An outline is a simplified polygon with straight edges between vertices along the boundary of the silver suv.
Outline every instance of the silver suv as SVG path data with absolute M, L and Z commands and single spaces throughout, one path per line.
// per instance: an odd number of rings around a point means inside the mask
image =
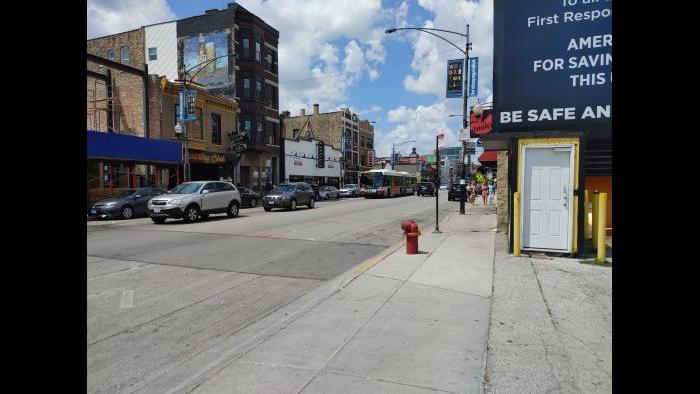
M 238 215 L 241 204 L 241 195 L 234 185 L 228 182 L 212 181 L 198 181 L 196 182 L 186 182 L 179 185 L 165 194 L 154 197 L 148 203 L 148 213 L 155 224 L 163 224 L 167 218 L 181 218 L 186 222 L 196 221 L 199 217 L 206 219 L 211 213 L 226 213 L 230 218 Z

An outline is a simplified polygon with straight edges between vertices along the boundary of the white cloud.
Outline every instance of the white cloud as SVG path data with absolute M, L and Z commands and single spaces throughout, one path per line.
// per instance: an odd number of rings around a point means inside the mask
M 435 147 L 435 138 L 438 133 L 442 132 L 446 133 L 446 146 L 456 146 L 460 143 L 457 140 L 459 129 L 454 130 L 449 127 L 447 115 L 451 113 L 449 102 L 443 100 L 428 106 L 419 105 L 415 108 L 400 106 L 388 111 L 387 120 L 396 124 L 390 131 L 386 132 L 381 131 L 375 134 L 375 145 L 378 157 L 390 156 L 393 144 L 409 140 L 415 140 L 415 142 L 402 145 L 396 149 L 404 155 L 410 153 L 412 147 L 416 147 L 419 154 L 431 154 Z
M 177 19 L 165 0 L 87 0 L 87 38 L 89 39 L 135 29 L 145 25 Z
M 279 45 L 280 110 L 288 110 L 296 114 L 300 108 L 311 108 L 312 103 L 321 103 L 328 108 L 333 108 L 346 101 L 348 88 L 362 78 L 377 79 L 379 75 L 376 66 L 384 62 L 385 52 L 382 43 L 384 36 L 383 27 L 387 18 L 392 18 L 394 14 L 383 11 L 379 0 L 238 0 L 240 4 L 272 26 L 280 32 Z M 344 47 L 336 48 L 338 41 L 342 41 Z

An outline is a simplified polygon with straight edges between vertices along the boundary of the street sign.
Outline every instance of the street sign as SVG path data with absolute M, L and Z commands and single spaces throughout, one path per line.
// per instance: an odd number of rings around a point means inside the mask
M 247 145 L 243 143 L 239 143 L 234 146 L 233 149 L 235 153 L 242 153 L 246 151 L 247 149 Z
M 239 143 L 243 141 L 245 139 L 245 135 L 243 134 L 234 134 L 232 138 L 232 141 L 235 143 Z
M 470 138 L 470 130 L 465 128 L 466 129 L 461 129 L 459 133 L 459 138 L 458 136 L 459 141 L 468 141 Z

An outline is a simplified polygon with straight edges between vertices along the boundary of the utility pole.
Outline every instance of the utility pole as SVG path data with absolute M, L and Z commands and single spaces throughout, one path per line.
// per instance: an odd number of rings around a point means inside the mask
M 466 41 L 465 48 L 464 73 L 463 77 L 464 87 L 463 124 L 465 129 L 469 124 L 467 118 L 468 114 L 467 110 L 468 104 L 468 67 L 469 51 L 471 44 L 469 40 L 469 26 L 467 23 L 466 28 Z M 464 154 L 466 154 L 469 161 L 471 156 L 467 153 L 467 141 L 462 141 L 462 158 L 461 162 L 462 166 L 462 172 L 460 184 L 460 215 L 465 215 L 466 185 L 466 177 L 467 179 L 466 169 L 464 161 Z
M 434 234 L 443 233 L 439 229 L 439 206 L 438 208 L 439 200 L 439 192 L 440 170 L 440 162 L 439 143 L 440 135 L 436 135 L 436 168 L 435 193 L 435 208 L 436 218 Z

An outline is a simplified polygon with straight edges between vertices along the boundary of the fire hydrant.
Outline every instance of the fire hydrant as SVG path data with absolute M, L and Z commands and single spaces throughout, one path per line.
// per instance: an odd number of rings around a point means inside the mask
M 401 222 L 401 228 L 404 232 L 406 239 L 406 254 L 418 254 L 418 238 L 421 234 L 416 223 L 413 219 L 412 219 Z

